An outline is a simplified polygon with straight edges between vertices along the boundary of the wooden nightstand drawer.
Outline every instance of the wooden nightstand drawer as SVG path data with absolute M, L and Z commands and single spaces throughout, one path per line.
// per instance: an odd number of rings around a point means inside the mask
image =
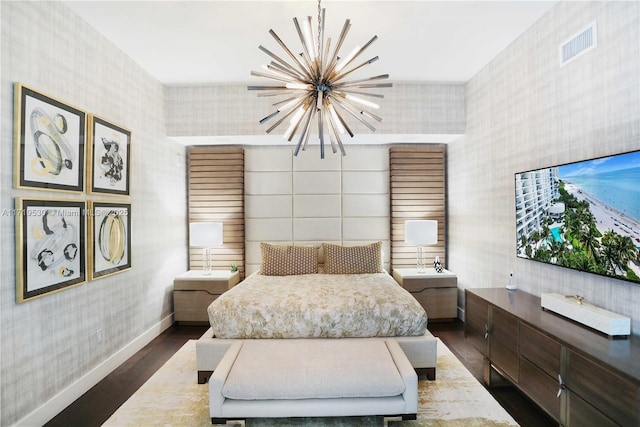
M 190 322 L 205 323 L 209 322 L 207 308 L 216 298 L 239 282 L 239 272 L 234 272 L 213 270 L 207 276 L 198 270 L 192 270 L 178 276 L 174 280 L 174 289 L 173 293 L 174 303 L 174 320 L 178 322 Z
M 174 320 L 177 322 L 209 322 L 208 318 L 207 307 L 216 299 L 218 295 L 213 295 L 201 290 L 178 291 L 173 292 L 174 304 Z
M 176 278 L 174 281 L 174 291 L 204 291 L 213 294 L 219 295 L 228 290 L 230 287 L 228 280 L 181 280 Z
M 434 289 L 425 289 L 420 292 L 410 292 L 423 307 L 427 313 L 428 319 L 431 320 L 435 319 L 452 318 L 457 317 L 457 288 L 436 288 Z
M 393 278 L 404 288 L 411 293 L 426 311 L 429 320 L 454 319 L 457 317 L 457 279 L 456 275 L 446 270 L 441 273 L 436 273 L 434 269 L 428 269 L 423 273 L 418 273 L 416 269 L 393 269 Z

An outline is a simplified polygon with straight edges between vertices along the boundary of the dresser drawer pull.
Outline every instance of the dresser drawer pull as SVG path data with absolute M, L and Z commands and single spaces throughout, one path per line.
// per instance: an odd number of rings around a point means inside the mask
M 489 335 L 489 328 L 487 324 L 485 324 L 485 331 L 484 338 L 485 340 L 488 339 Z
M 560 398 L 561 395 L 563 390 L 565 389 L 565 384 L 564 386 L 563 380 L 560 374 L 558 375 L 559 387 L 556 398 Z

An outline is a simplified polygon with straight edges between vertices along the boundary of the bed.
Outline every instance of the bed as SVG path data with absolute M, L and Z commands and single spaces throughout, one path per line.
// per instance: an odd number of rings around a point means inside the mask
M 260 270 L 217 298 L 207 309 L 211 327 L 196 343 L 199 384 L 206 381 L 233 342 L 237 340 L 260 339 L 283 340 L 307 338 L 357 340 L 378 340 L 392 338 L 397 341 L 418 373 L 424 373 L 430 378 L 435 378 L 436 340 L 427 330 L 427 314 L 415 298 L 403 288 L 381 267 L 381 241 L 367 245 L 349 247 L 327 244 L 319 246 L 302 246 L 261 244 L 262 261 Z

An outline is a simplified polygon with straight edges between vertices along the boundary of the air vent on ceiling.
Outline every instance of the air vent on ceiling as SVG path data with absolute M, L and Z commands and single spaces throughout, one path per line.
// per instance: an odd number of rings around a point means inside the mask
M 580 57 L 593 49 L 597 46 L 597 30 L 596 21 L 594 21 L 585 28 L 570 38 L 559 46 L 560 52 L 560 67 L 564 66 Z

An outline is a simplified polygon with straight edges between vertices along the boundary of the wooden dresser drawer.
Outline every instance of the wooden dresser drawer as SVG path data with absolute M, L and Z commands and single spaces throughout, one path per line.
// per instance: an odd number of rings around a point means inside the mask
M 488 339 L 484 337 L 488 332 L 489 323 L 488 318 L 489 305 L 486 301 L 469 292 L 465 292 L 465 338 L 470 341 L 475 348 L 481 352 L 484 356 L 488 356 Z
M 547 374 L 556 379 L 560 373 L 561 355 L 561 345 L 554 340 L 524 324 L 520 322 L 519 348 L 521 356 L 527 359 Z
M 565 381 L 567 387 L 575 394 L 587 401 L 621 426 L 630 426 L 637 427 L 640 423 L 640 418 L 638 413 L 640 384 L 623 378 L 599 364 L 593 362 L 573 351 L 569 350 L 568 354 L 567 375 Z
M 493 362 L 500 367 L 501 371 L 509 376 L 516 384 L 518 380 L 518 319 L 505 311 L 496 307 L 492 307 L 491 310 L 490 353 L 490 357 Z
M 615 427 L 619 425 L 606 416 L 601 412 L 575 394 L 570 392 L 568 397 L 569 401 L 567 418 L 569 426 L 592 427 Z
M 550 376 L 526 359 L 522 357 L 520 359 L 519 386 L 528 396 L 557 421 L 561 420 L 561 402 L 562 394 L 559 398 L 557 394 L 560 387 L 558 378 Z

